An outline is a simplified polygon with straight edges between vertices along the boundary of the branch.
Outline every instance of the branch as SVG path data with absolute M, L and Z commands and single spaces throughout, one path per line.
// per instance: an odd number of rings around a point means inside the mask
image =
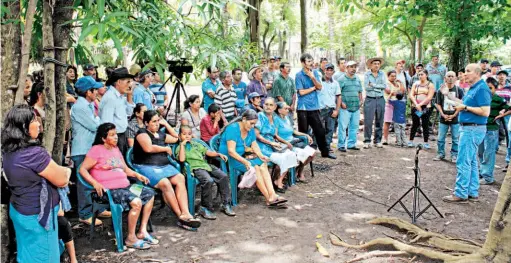
M 276 36 L 276 34 L 274 34 L 270 39 L 269 43 L 268 44 L 268 50 L 271 46 L 271 42 L 272 43 Z

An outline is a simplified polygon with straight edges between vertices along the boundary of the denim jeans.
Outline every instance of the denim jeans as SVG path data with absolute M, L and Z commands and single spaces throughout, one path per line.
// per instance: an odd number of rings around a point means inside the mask
M 506 159 L 506 163 L 510 163 L 509 162 L 511 158 L 511 130 L 509 126 L 510 120 L 511 120 L 511 116 L 509 115 L 507 116 L 505 116 L 503 121 L 505 122 L 504 125 L 506 127 L 507 133 L 507 141 L 506 139 L 507 147 L 506 146 L 507 150 L 505 161 Z
M 77 182 L 77 190 L 78 210 L 79 218 L 82 219 L 87 219 L 91 217 L 92 215 L 92 200 L 90 194 L 86 194 L 86 190 L 84 186 L 78 181 Z M 77 156 L 72 156 L 71 159 L 73 161 L 76 172 L 77 173 L 79 172 L 79 168 L 83 162 L 85 157 L 85 155 L 79 155 Z
M 338 120 L 338 141 L 337 148 L 346 147 L 346 137 L 348 137 L 347 143 L 347 147 L 352 148 L 356 146 L 357 140 L 357 136 L 359 128 L 360 114 L 360 110 L 355 111 L 351 112 L 345 109 L 340 109 Z M 348 136 L 346 136 L 346 129 L 348 129 Z
M 326 107 L 326 108 L 321 109 L 320 113 L 322 121 L 323 124 L 325 128 L 325 132 L 326 142 L 328 146 L 329 147 L 330 147 L 335 129 L 337 118 L 335 118 L 331 117 L 332 111 L 333 113 L 334 108 L 330 108 Z
M 484 178 L 486 182 L 490 183 L 494 182 L 494 170 L 496 155 L 496 149 L 499 142 L 499 130 L 493 130 L 491 131 L 487 131 L 483 142 L 479 146 L 479 152 L 478 152 L 480 163 L 480 175 Z
M 373 141 L 376 144 L 381 142 L 383 131 L 384 116 L 385 108 L 385 101 L 383 96 L 378 98 L 366 97 L 364 105 L 364 143 L 370 143 L 372 135 L 373 127 L 373 123 L 374 121 L 375 132 L 374 136 Z
M 460 129 L 459 151 L 456 165 L 457 169 L 457 174 L 454 192 L 455 196 L 465 199 L 469 196 L 474 197 L 478 197 L 479 183 L 479 175 L 477 155 L 479 146 L 483 141 L 486 134 L 486 128 L 485 124 L 480 126 L 461 126 Z
M 448 124 L 440 123 L 439 126 L 438 133 L 437 150 L 437 154 L 443 157 L 445 157 L 445 148 L 446 136 L 449 129 L 450 127 L 452 138 L 452 145 L 450 155 L 451 153 L 451 158 L 456 157 L 457 157 L 458 153 L 459 136 L 460 130 L 460 125 L 458 124 Z

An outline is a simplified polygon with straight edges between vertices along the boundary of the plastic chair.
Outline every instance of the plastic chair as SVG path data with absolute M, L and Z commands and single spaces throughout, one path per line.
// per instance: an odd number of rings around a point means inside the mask
M 230 183 L 231 191 L 231 198 L 232 206 L 237 206 L 237 199 L 238 181 L 238 177 L 243 174 L 242 172 L 233 168 L 231 164 L 232 164 L 234 159 L 231 158 L 233 157 L 228 156 L 228 171 Z M 210 148 L 213 150 L 218 152 L 220 144 L 221 134 L 216 134 L 218 135 L 213 136 L 210 141 Z M 223 160 L 221 160 L 222 171 L 223 170 L 227 168 L 227 166 Z
M 119 204 L 114 203 L 111 194 L 110 190 L 105 189 L 105 193 L 108 198 L 108 204 L 105 203 L 103 198 L 99 197 L 96 192 L 94 187 L 84 180 L 84 179 L 79 172 L 79 168 L 78 166 L 77 175 L 78 182 L 84 186 L 86 194 L 90 194 L 92 198 L 92 209 L 93 213 L 92 218 L 92 223 L 90 227 L 90 239 L 92 240 L 94 233 L 94 229 L 98 210 L 98 206 L 103 207 L 109 205 L 112 216 L 111 218 L 113 226 L 116 239 L 117 247 L 118 252 L 124 252 L 124 242 L 122 230 L 122 219 L 123 207 Z

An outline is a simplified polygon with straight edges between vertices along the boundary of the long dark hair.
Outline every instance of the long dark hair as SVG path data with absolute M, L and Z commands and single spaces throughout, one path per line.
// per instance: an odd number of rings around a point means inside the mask
M 486 80 L 487 85 L 488 84 L 492 83 L 496 90 L 498 88 L 498 84 L 499 84 L 497 80 L 496 79 L 492 77 L 488 77 Z
M 242 115 L 236 117 L 227 124 L 220 130 L 219 134 L 222 134 L 223 132 L 227 127 L 228 126 L 236 122 L 239 122 L 243 120 L 244 117 L 247 120 L 254 120 L 258 119 L 258 113 L 255 111 L 251 109 L 248 109 L 244 111 Z
M 39 98 L 39 93 L 43 93 L 44 91 L 44 82 L 37 82 L 33 84 L 32 87 L 31 91 L 29 95 L 29 104 L 30 106 L 34 106 L 37 102 Z
M 184 104 L 184 108 L 185 110 L 189 108 L 190 108 L 190 104 L 194 103 L 197 99 L 199 99 L 201 98 L 197 95 L 192 95 L 186 100 L 185 100 Z
M 71 81 L 73 84 L 76 83 L 78 75 L 77 74 L 77 68 L 73 65 L 69 65 L 66 70 L 66 74 L 67 76 L 67 71 L 68 73 L 69 69 L 72 69 L 74 72 L 74 77 L 75 75 L 74 79 L 71 80 Z M 67 81 L 67 78 L 66 79 Z
M 154 116 L 158 115 L 158 112 L 154 110 L 147 110 L 144 114 L 143 121 L 145 125 L 146 121 L 148 124 Z
M 112 123 L 107 123 L 109 122 L 101 124 L 99 127 L 98 127 L 94 141 L 92 145 L 94 146 L 96 145 L 100 145 L 104 144 L 103 138 L 104 139 L 106 139 L 108 135 L 108 132 L 114 129 L 116 129 L 116 126 Z
M 137 103 L 130 118 L 131 121 L 132 119 L 136 118 L 136 113 L 140 113 L 141 110 L 144 105 L 145 107 L 145 104 L 143 103 Z
M 24 105 L 17 105 L 12 108 L 8 111 L 4 120 L 4 124 L 1 135 L 2 151 L 3 153 L 7 153 L 14 152 L 21 149 L 34 145 L 39 145 L 39 141 L 31 138 L 29 134 L 29 127 L 31 122 L 34 121 L 35 115 L 33 108 L 27 105 L 23 104 Z

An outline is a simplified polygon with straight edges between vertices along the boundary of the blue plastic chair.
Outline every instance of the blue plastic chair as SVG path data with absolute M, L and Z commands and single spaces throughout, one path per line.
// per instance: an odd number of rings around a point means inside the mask
M 122 230 L 122 219 L 123 207 L 119 204 L 114 203 L 111 194 L 110 190 L 105 189 L 106 194 L 108 198 L 108 204 L 104 203 L 103 199 L 96 194 L 95 188 L 86 181 L 84 179 L 79 172 L 79 168 L 78 166 L 77 175 L 78 182 L 84 186 L 86 194 L 90 194 L 92 198 L 92 209 L 93 213 L 92 218 L 92 223 L 90 227 L 90 239 L 92 240 L 94 233 L 94 229 L 97 215 L 99 208 L 104 207 L 109 205 L 112 216 L 111 218 L 113 226 L 116 239 L 117 247 L 118 252 L 124 252 L 124 242 Z

